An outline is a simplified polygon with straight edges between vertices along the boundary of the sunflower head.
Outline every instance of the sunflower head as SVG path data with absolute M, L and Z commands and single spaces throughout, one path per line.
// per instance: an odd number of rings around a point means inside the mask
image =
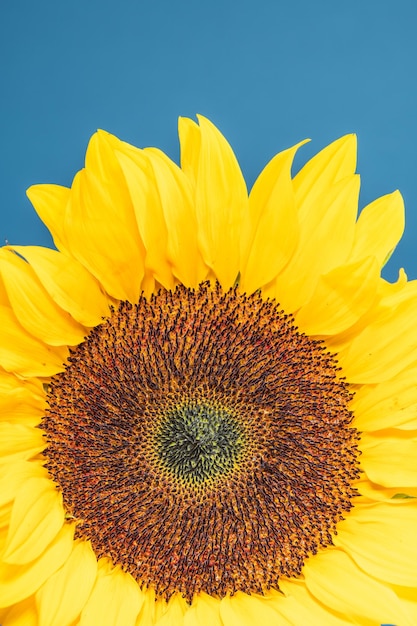
M 5 335 L 0 351 L 4 446 L 0 448 L 5 490 L 1 497 L 0 616 L 6 626 L 18 618 L 32 624 L 136 626 L 148 624 L 253 624 L 252 615 L 270 624 L 414 623 L 417 549 L 413 531 L 417 519 L 415 467 L 417 387 L 416 285 L 402 274 L 393 286 L 381 278 L 381 270 L 403 231 L 403 204 L 398 192 L 380 198 L 357 214 L 358 185 L 355 136 L 347 136 L 329 145 L 293 176 L 292 163 L 299 145 L 279 153 L 263 170 L 249 195 L 233 151 L 219 131 L 203 116 L 197 121 L 180 119 L 181 167 L 155 148 L 138 149 L 101 130 L 91 138 L 84 168 L 76 175 L 70 189 L 52 185 L 35 185 L 27 194 L 51 231 L 57 250 L 9 245 L 0 251 L 0 312 Z
M 219 598 L 237 591 L 262 593 L 271 587 L 279 588 L 279 577 L 299 575 L 306 556 L 331 543 L 336 524 L 352 506 L 353 482 L 358 477 L 357 432 L 351 427 L 350 396 L 346 383 L 340 380 L 338 364 L 320 343 L 298 333 L 291 318 L 257 293 L 249 297 L 205 282 L 196 291 L 179 286 L 173 291 L 160 292 L 149 300 L 142 296 L 136 305 L 125 302 L 74 351 L 64 372 L 53 376 L 46 415 L 41 424 L 48 443 L 46 454 L 51 477 L 62 488 L 65 508 L 80 522 L 76 535 L 91 541 L 97 556 L 109 555 L 142 585 L 153 584 L 158 593 L 168 598 L 177 591 L 190 601 L 201 590 Z

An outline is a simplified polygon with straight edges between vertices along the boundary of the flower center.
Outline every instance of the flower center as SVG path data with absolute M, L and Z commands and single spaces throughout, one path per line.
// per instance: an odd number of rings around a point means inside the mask
M 262 593 L 272 587 L 278 589 L 280 576 L 298 576 L 307 557 L 330 544 L 337 524 L 350 509 L 356 492 L 352 485 L 359 475 L 357 456 L 358 432 L 351 427 L 350 394 L 346 384 L 340 377 L 337 362 L 320 343 L 303 335 L 273 301 L 264 301 L 258 293 L 248 297 L 234 289 L 227 291 L 207 283 L 194 290 L 181 287 L 141 299 L 135 306 L 123 301 L 105 322 L 91 331 L 85 341 L 73 350 L 65 370 L 52 378 L 48 399 L 49 407 L 41 424 L 48 444 L 45 453 L 50 474 L 62 490 L 65 509 L 78 520 L 77 535 L 91 541 L 97 557 L 108 556 L 132 575 L 142 587 L 152 587 L 166 599 L 178 591 L 191 602 L 193 595 L 202 591 L 217 597 L 238 591 Z
M 244 436 L 240 425 L 235 416 L 228 410 L 220 406 L 212 406 L 196 400 L 175 408 L 167 412 L 155 437 L 155 445 L 156 453 L 163 466 L 177 478 L 187 483 L 202 483 L 219 475 L 225 475 L 236 465 L 242 452 Z

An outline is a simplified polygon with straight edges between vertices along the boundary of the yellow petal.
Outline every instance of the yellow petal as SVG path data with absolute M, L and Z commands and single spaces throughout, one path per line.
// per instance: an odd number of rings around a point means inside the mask
M 396 595 L 389 587 L 378 582 L 366 574 L 341 550 L 328 549 L 305 562 L 303 573 L 307 587 L 312 595 L 323 605 L 343 615 L 354 623 L 367 623 L 366 619 L 372 623 L 379 624 L 391 622 L 396 623 L 400 622 L 403 626 L 413 626 Z
M 401 299 L 401 293 L 398 298 L 399 304 L 395 307 L 393 302 L 389 305 L 380 306 L 373 314 L 365 326 L 339 349 L 335 346 L 338 353 L 338 359 L 349 382 L 359 384 L 370 384 L 386 381 L 394 377 L 402 370 L 414 363 L 417 349 L 417 329 L 415 321 L 417 317 L 417 299 L 412 291 L 405 300 Z
M 11 374 L 4 372 L 0 372 L 0 420 L 12 423 L 25 423 L 26 425 L 35 426 L 39 423 L 44 412 L 44 401 L 45 395 L 40 381 L 34 380 L 22 380 Z
M 207 626 L 208 623 L 211 626 L 223 626 L 220 615 L 220 602 L 218 599 L 203 593 L 201 593 L 193 598 L 193 601 L 191 606 L 184 616 L 184 626 Z
M 296 151 L 301 144 L 299 144 L 275 156 L 265 168 L 256 181 L 249 197 L 249 218 L 244 224 L 242 236 L 242 267 L 240 284 L 243 291 L 252 293 L 275 278 L 291 257 L 297 245 L 299 232 L 291 174 L 291 168 Z
M 0 305 L 0 326 L 2 330 L 2 339 L 0 343 L 0 365 L 7 371 L 26 376 L 38 376 L 45 377 L 53 375 L 63 370 L 63 364 L 67 357 L 69 350 L 65 347 L 56 347 L 48 346 L 31 335 L 27 333 L 19 323 L 11 309 Z
M 121 206 L 129 207 L 130 203 L 130 198 L 128 190 L 126 186 L 122 170 L 115 154 L 115 150 L 122 149 L 126 144 L 112 134 L 100 129 L 91 136 L 86 153 L 85 162 L 85 167 L 98 179 L 102 181 L 106 185 L 110 185 L 117 189 Z
M 184 614 L 186 613 L 188 606 L 184 598 L 179 594 L 175 594 L 169 601 L 167 605 L 166 611 L 160 618 L 155 621 L 155 626 L 181 626 L 184 622 Z
M 36 597 L 39 614 L 39 626 L 70 626 L 75 619 L 79 616 L 90 594 L 97 576 L 97 560 L 89 542 L 81 541 L 73 544 L 73 550 L 62 567 L 50 577 L 46 581 L 38 591 Z
M 368 311 L 375 300 L 379 278 L 379 274 L 376 261 L 372 256 L 367 259 L 341 266 L 320 277 L 313 295 L 309 301 L 299 311 L 295 316 L 296 323 L 302 331 L 310 335 L 330 335 L 342 332 L 354 325 L 362 315 Z
M 161 151 L 151 148 L 144 151 L 151 163 L 167 229 L 167 253 L 174 274 L 186 287 L 197 287 L 206 277 L 207 271 L 198 248 L 197 237 L 197 221 L 192 196 L 192 188 L 189 180 L 178 166 L 174 163 Z
M 43 387 L 43 383 L 36 378 L 28 379 L 23 379 L 13 374 L 4 371 L 0 369 L 0 403 L 3 399 L 3 395 L 10 395 L 15 397 L 17 401 L 32 402 L 35 407 L 37 402 L 44 397 Z
M 302 218 L 299 217 L 299 242 L 296 250 L 291 260 L 274 282 L 275 297 L 283 306 L 287 312 L 293 312 L 308 302 L 313 293 L 320 276 L 346 263 L 353 243 L 354 230 L 358 203 L 359 179 L 356 175 L 340 181 L 327 190 L 317 201 L 317 206 Z
M 120 625 L 127 626 L 134 626 L 143 600 L 141 592 L 137 584 L 130 575 L 125 573 L 119 568 L 112 568 L 111 564 L 102 558 L 99 563 L 99 569 L 94 587 L 81 613 L 79 626 L 116 626 Z
M 0 272 L 0 305 L 3 306 L 10 306 L 10 302 L 7 293 L 7 291 L 4 284 Z
M 201 147 L 201 134 L 200 127 L 192 120 L 188 118 L 180 117 L 178 121 L 178 131 L 181 150 L 180 152 L 181 168 L 192 183 L 194 190 L 196 186 L 198 175 L 199 162 Z
M 29 597 L 66 561 L 72 549 L 74 530 L 74 525 L 65 524 L 57 536 L 42 554 L 39 558 L 28 564 L 24 565 L 13 565 L 4 563 L 0 563 L 0 606 L 9 606 Z
M 388 382 L 381 383 L 376 385 L 362 385 L 354 389 L 354 396 L 351 407 L 355 415 L 355 426 L 361 431 L 373 431 L 387 428 L 412 429 L 417 429 L 417 368 L 415 365 L 404 370 Z
M 412 624 L 417 624 L 417 594 L 415 589 L 397 586 L 391 585 L 394 591 L 400 600 L 405 609 L 409 614 L 412 620 Z
M 18 461 L 7 463 L 2 469 L 2 473 L 0 477 L 0 506 L 5 503 L 10 502 L 14 499 L 19 488 L 30 478 L 48 478 L 48 473 L 41 463 L 41 461 L 37 462 L 31 461 L 20 460 Z
M 137 617 L 135 626 L 154 626 L 158 625 L 168 611 L 168 604 L 163 597 L 156 597 L 155 592 L 153 588 L 148 588 L 142 592 L 142 604 L 139 613 Z M 180 620 L 180 624 L 182 624 L 183 620 Z
M 2 551 L 6 540 L 12 505 L 11 504 L 7 504 L 0 507 L 0 552 Z
M 389 503 L 385 502 L 379 502 L 373 505 L 355 506 L 339 526 L 338 533 L 333 539 L 335 545 L 342 548 L 357 564 L 360 568 L 373 577 L 399 585 L 410 586 L 417 586 L 417 544 L 415 540 L 417 524 L 417 506 L 414 500 L 400 501 L 396 500 Z
M 293 622 L 286 619 L 282 614 L 277 612 L 278 603 L 269 601 L 265 598 L 253 595 L 250 596 L 242 592 L 238 592 L 233 597 L 227 596 L 222 599 L 220 605 L 220 613 L 224 626 L 252 626 L 255 624 L 268 624 L 268 626 L 293 626 Z
M 143 602 L 136 620 L 136 626 L 154 626 L 156 620 L 164 614 L 167 606 L 166 601 L 160 598 L 156 598 L 154 588 L 150 588 L 143 590 L 142 595 Z
M 29 459 L 36 455 L 44 449 L 46 444 L 41 432 L 37 429 L 27 425 L 21 424 L 11 424 L 7 422 L 0 422 L 0 464 L 7 464 L 16 461 Z
M 291 620 L 291 615 L 290 611 L 292 611 L 292 619 L 295 615 L 300 616 L 300 626 L 305 624 L 309 626 L 344 626 L 353 624 L 349 619 L 342 615 L 333 611 L 328 607 L 324 606 L 316 600 L 316 598 L 310 594 L 303 580 L 290 580 L 282 579 L 280 582 L 280 589 L 286 595 L 282 603 Z
M 104 293 L 96 279 L 75 259 L 51 249 L 35 246 L 14 246 L 10 248 L 17 252 L 27 260 L 50 297 L 65 311 L 81 324 L 88 327 L 94 326 L 101 323 L 103 318 L 109 315 L 109 299 Z
M 51 232 L 56 247 L 63 252 L 68 251 L 68 246 L 64 230 L 64 224 L 66 207 L 70 196 L 70 189 L 59 185 L 43 184 L 31 186 L 26 192 L 40 218 Z
M 327 192 L 330 187 L 339 181 L 354 174 L 356 167 L 356 156 L 357 148 L 355 135 L 351 134 L 342 137 L 327 146 L 306 163 L 294 178 L 294 188 L 299 209 L 299 214 L 301 221 L 311 211 L 316 211 L 320 195 Z
M 0 618 L 2 626 L 39 626 L 35 602 L 33 596 L 19 603 L 5 611 L 4 615 L 3 617 L 2 612 L 0 609 Z
M 61 494 L 50 479 L 38 477 L 27 479 L 18 491 L 13 506 L 3 560 L 8 563 L 19 564 L 24 564 L 32 561 L 40 555 L 53 540 L 63 526 L 65 513 L 63 507 Z
M 198 116 L 199 124 L 199 138 L 191 120 L 179 119 L 179 131 L 181 147 L 181 162 L 183 170 L 195 184 L 195 201 L 200 249 L 205 262 L 214 272 L 223 288 L 227 289 L 234 284 L 240 269 L 240 240 L 243 220 L 248 218 L 248 202 L 246 186 L 237 161 L 229 144 L 212 123 L 202 116 Z
M 398 190 L 392 193 L 379 198 L 364 208 L 360 214 L 356 226 L 354 244 L 351 256 L 352 260 L 366 257 L 372 255 L 376 258 L 380 268 L 386 263 L 403 234 L 405 217 L 404 214 L 404 205 L 402 197 Z
M 106 184 L 88 170 L 81 170 L 74 179 L 65 219 L 65 230 L 72 255 L 89 270 L 92 275 L 96 277 L 110 295 L 118 299 L 127 299 L 133 302 L 137 301 L 144 272 L 142 246 L 131 206 L 125 206 L 120 201 L 119 189 Z
M 0 269 L 8 294 L 12 308 L 17 318 L 24 328 L 35 337 L 46 343 L 54 346 L 75 345 L 81 342 L 85 336 L 87 330 L 77 322 L 66 312 L 56 305 L 37 278 L 35 273 L 28 263 L 11 251 L 3 249 L 0 252 Z
M 403 268 L 401 268 L 398 273 L 398 280 L 394 283 L 390 283 L 384 280 L 381 280 L 379 291 L 380 291 L 382 304 L 388 307 L 395 307 L 400 303 L 416 296 L 417 294 L 417 281 L 415 280 L 408 281 L 408 278 Z
M 168 289 L 172 288 L 174 283 L 171 265 L 168 258 L 167 246 L 168 234 L 160 199 L 149 160 L 141 150 L 132 148 L 124 153 L 117 151 L 116 155 L 121 166 L 129 192 L 139 231 L 146 252 L 145 265 L 160 283 Z
M 355 482 L 355 487 L 358 491 L 358 493 L 366 498 L 368 504 L 377 501 L 387 501 L 400 502 L 413 497 L 417 499 L 417 487 L 384 487 L 379 484 L 371 482 L 366 476 L 365 474 L 362 474 L 360 479 Z
M 361 437 L 361 452 L 360 463 L 367 476 L 373 482 L 388 487 L 417 487 L 417 438 L 409 431 L 391 431 L 379 433 L 375 436 L 369 433 L 363 433 Z

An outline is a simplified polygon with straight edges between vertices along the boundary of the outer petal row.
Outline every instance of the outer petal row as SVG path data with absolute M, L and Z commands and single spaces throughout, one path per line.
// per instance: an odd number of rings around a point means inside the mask
M 412 626 L 411 618 L 394 592 L 359 569 L 346 553 L 341 550 L 328 549 L 314 557 L 314 561 L 307 561 L 303 569 L 304 576 L 307 588 L 314 597 L 323 605 L 355 623 L 364 623 L 366 619 L 376 624 L 389 623 L 400 623 L 406 626 Z
M 65 523 L 61 530 L 56 537 L 38 559 L 23 565 L 0 563 L 0 602 L 3 607 L 7 607 L 17 603 L 31 595 L 56 571 L 64 564 L 72 550 L 74 531 L 74 526 Z
M 417 545 L 415 541 L 415 531 L 417 524 L 417 506 L 415 500 L 394 500 L 389 502 L 380 502 L 371 504 L 357 505 L 352 509 L 347 517 L 340 524 L 338 535 L 334 536 L 334 544 L 349 554 L 359 567 L 372 577 L 394 584 L 410 587 L 417 587 L 417 571 L 415 565 L 417 561 Z
M 29 380 L 22 380 L 12 374 L 0 371 L 0 421 L 6 421 L 12 423 L 35 426 L 39 423 L 44 411 L 44 392 L 42 384 L 37 379 Z
M 398 193 L 383 198 L 364 209 L 356 226 L 358 181 L 354 174 L 356 159 L 355 136 L 344 137 L 321 151 L 292 180 L 290 169 L 297 146 L 278 155 L 268 165 L 255 184 L 248 201 L 242 174 L 230 146 L 216 128 L 205 118 L 199 117 L 199 126 L 190 120 L 179 120 L 182 170 L 158 150 L 139 150 L 102 131 L 93 136 L 87 152 L 85 169 L 76 176 L 71 191 L 55 186 L 36 186 L 28 192 L 39 212 L 53 232 L 57 245 L 67 254 L 59 255 L 30 248 L 26 256 L 54 301 L 84 325 L 89 325 L 106 311 L 107 302 L 93 276 L 113 298 L 136 300 L 140 289 L 152 290 L 154 279 L 170 289 L 176 280 L 193 287 L 206 277 L 209 267 L 226 289 L 234 283 L 240 272 L 241 287 L 251 292 L 264 285 L 266 294 L 277 298 L 288 312 L 299 310 L 297 321 L 307 333 L 332 336 L 353 325 L 367 309 L 375 294 L 380 266 L 395 245 L 403 227 L 403 206 Z M 9 284 L 15 312 L 33 335 L 51 343 L 60 341 L 45 332 L 38 310 L 39 325 L 24 313 L 25 309 Z M 379 217 L 381 224 L 388 219 L 391 227 L 375 229 L 373 225 Z M 80 290 L 73 282 L 77 272 L 82 277 Z M 83 292 L 92 294 L 83 305 L 81 299 Z M 59 264 L 59 270 L 50 272 L 54 264 Z M 75 341 L 67 331 L 68 344 Z M 340 280 L 349 277 L 343 288 Z M 38 287 L 31 283 L 31 294 Z M 16 249 L 25 256 L 24 248 Z M 369 237 L 369 249 L 364 245 Z M 60 314 L 60 324 L 66 317 Z
M 349 382 L 359 384 L 375 384 L 390 380 L 406 368 L 414 364 L 417 347 L 417 332 L 415 322 L 417 314 L 417 281 L 405 284 L 398 292 L 391 288 L 391 293 L 383 298 L 378 306 L 372 309 L 369 316 L 365 317 L 362 323 L 348 331 L 344 336 L 336 337 L 327 342 L 330 347 L 336 351 L 344 372 Z

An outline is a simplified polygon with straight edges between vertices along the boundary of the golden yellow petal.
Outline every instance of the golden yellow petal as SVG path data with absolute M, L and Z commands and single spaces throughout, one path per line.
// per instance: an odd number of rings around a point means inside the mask
M 198 248 L 196 215 L 192 200 L 193 196 L 193 190 L 190 182 L 182 170 L 161 151 L 151 148 L 144 151 L 151 163 L 167 229 L 167 255 L 172 267 L 172 272 L 181 283 L 188 287 L 196 287 L 207 277 L 207 268 L 204 263 Z
M 196 185 L 198 174 L 198 169 L 201 146 L 201 135 L 200 128 L 196 122 L 188 118 L 180 117 L 178 121 L 178 131 L 180 143 L 180 158 L 181 168 L 192 183 L 194 190 Z
M 23 423 L 30 426 L 34 426 L 39 423 L 44 412 L 44 400 L 45 394 L 41 383 L 35 379 L 31 381 L 29 380 L 22 380 L 11 374 L 0 370 L 0 421 L 6 421 L 12 423 Z
M 95 133 L 91 137 L 87 148 L 85 160 L 85 168 L 97 179 L 103 182 L 104 186 L 111 186 L 116 190 L 119 198 L 120 206 L 126 209 L 131 209 L 129 192 L 120 165 L 114 151 L 118 149 L 123 149 L 125 144 L 115 136 L 108 132 L 100 129 Z
M 30 563 L 23 565 L 16 565 L 0 563 L 0 606 L 6 607 L 21 601 L 31 595 L 57 570 L 61 567 L 68 557 L 72 550 L 74 531 L 74 525 L 65 524 L 57 536 L 42 554 L 39 558 Z
M 352 409 L 355 415 L 355 426 L 361 431 L 373 431 L 388 428 L 395 428 L 408 430 L 417 428 L 417 365 L 407 368 L 388 381 L 379 384 L 358 386 L 354 387 L 354 397 L 352 401 Z
M 17 461 L 30 459 L 35 456 L 45 448 L 45 441 L 42 436 L 41 431 L 28 425 L 20 424 L 13 424 L 6 422 L 0 422 L 0 464 L 6 464 Z
M 368 505 L 356 505 L 339 525 L 337 534 L 333 539 L 335 545 L 343 549 L 357 564 L 364 571 L 375 578 L 395 584 L 406 586 L 417 587 L 417 545 L 415 538 L 417 523 L 417 505 L 415 500 L 396 500 L 389 502 L 380 502 Z
M 295 315 L 296 324 L 304 332 L 310 335 L 331 335 L 343 332 L 355 324 L 370 308 L 375 301 L 379 279 L 379 274 L 376 261 L 372 256 L 360 261 L 341 266 L 320 277 L 312 297 Z
M 408 498 L 412 497 L 417 498 L 417 486 L 413 487 L 385 487 L 379 484 L 371 482 L 366 475 L 362 474 L 360 479 L 355 482 L 355 488 L 357 488 L 359 494 L 363 496 L 367 499 L 367 503 L 370 504 L 375 501 L 403 501 Z
M 397 281 L 394 283 L 390 283 L 382 279 L 380 283 L 379 291 L 381 295 L 381 302 L 384 306 L 391 307 L 396 307 L 401 302 L 417 296 L 417 280 L 412 280 L 408 281 L 408 278 L 403 268 L 400 268 Z
M 39 626 L 38 615 L 33 596 L 4 611 L 0 610 L 0 623 L 4 626 Z
M 88 327 L 92 327 L 101 323 L 103 318 L 109 315 L 109 299 L 101 288 L 98 282 L 88 271 L 84 266 L 75 259 L 57 251 L 42 247 L 34 246 L 14 246 L 10 247 L 27 260 L 41 283 L 55 303 L 81 324 Z
M 332 344 L 338 355 L 338 359 L 349 382 L 359 384 L 370 384 L 383 382 L 391 379 L 407 367 L 414 364 L 417 347 L 417 329 L 415 321 L 417 317 L 417 299 L 412 291 L 407 290 L 407 297 L 403 298 L 400 293 L 390 299 L 389 305 L 387 300 L 372 313 L 367 322 L 360 330 L 346 337 L 343 345 Z M 395 307 L 395 299 L 398 303 Z
M 363 433 L 361 437 L 361 452 L 360 463 L 367 476 L 373 482 L 388 487 L 417 487 L 417 432 L 389 430 L 373 434 Z
M 73 319 L 68 313 L 57 306 L 47 292 L 42 286 L 29 264 L 13 252 L 3 248 L 0 252 L 0 269 L 13 311 L 20 323 L 29 333 L 47 344 L 55 346 L 76 345 L 82 341 L 86 334 L 86 329 Z
M 211 626 L 224 626 L 220 616 L 220 600 L 204 593 L 201 593 L 193 598 L 193 601 L 191 606 L 184 616 L 184 626 L 207 626 L 208 623 Z
M 163 615 L 167 605 L 165 601 L 156 597 L 153 588 L 143 590 L 142 596 L 143 601 L 139 613 L 137 617 L 135 626 L 154 626 L 158 618 Z
M 142 591 L 142 604 L 139 613 L 137 617 L 135 626 L 159 626 L 161 620 L 163 620 L 168 611 L 168 603 L 162 598 L 156 596 L 153 588 L 152 587 Z M 180 625 L 184 622 L 180 621 Z
M 10 520 L 12 505 L 13 504 L 9 503 L 4 505 L 0 505 L 0 554 L 4 547 L 7 537 L 8 528 Z
M 0 306 L 5 306 L 10 307 L 10 303 L 5 286 L 0 273 Z
M 65 218 L 65 229 L 71 254 L 94 275 L 111 296 L 118 299 L 127 299 L 133 302 L 137 301 L 144 272 L 143 248 L 138 231 L 132 207 L 123 205 L 119 189 L 100 180 L 90 170 L 81 170 L 74 178 Z
M 360 214 L 356 226 L 354 244 L 351 256 L 352 260 L 359 259 L 372 255 L 376 258 L 380 268 L 386 263 L 403 234 L 405 217 L 404 214 L 404 205 L 402 197 L 398 190 L 392 193 L 379 198 L 364 208 Z
M 300 615 L 300 626 L 305 624 L 309 626 L 345 626 L 353 623 L 345 616 L 331 610 L 329 606 L 324 606 L 308 591 L 304 580 L 292 580 L 282 579 L 280 582 L 280 589 L 286 595 L 282 603 L 285 607 L 288 606 L 288 611 L 292 611 L 292 617 Z M 294 622 L 294 626 L 298 626 L 297 622 Z
M 48 346 L 28 334 L 22 327 L 17 320 L 11 309 L 0 305 L 0 325 L 2 329 L 2 340 L 0 344 L 0 364 L 6 371 L 11 372 L 25 376 L 51 376 L 63 370 L 63 364 L 67 357 L 68 353 L 67 347 L 56 347 Z
M 195 184 L 195 195 L 194 199 L 197 219 L 199 245 L 204 261 L 213 271 L 224 289 L 231 287 L 236 281 L 240 268 L 240 240 L 243 221 L 248 219 L 248 202 L 246 186 L 238 163 L 229 144 L 212 123 L 202 116 L 198 116 L 200 137 L 196 141 L 196 130 L 187 120 L 180 120 L 179 129 L 181 148 L 181 162 L 183 170 Z
M 68 252 L 68 245 L 64 229 L 65 214 L 68 201 L 70 197 L 70 189 L 62 186 L 50 184 L 33 185 L 27 190 L 27 194 L 37 213 L 52 235 L 56 247 L 63 252 Z
M 356 155 L 357 147 L 355 135 L 349 134 L 333 142 L 327 146 L 306 163 L 294 178 L 294 186 L 299 214 L 301 220 L 311 212 L 317 211 L 321 196 L 325 193 L 336 183 L 344 178 L 352 176 L 356 168 Z
M 118 567 L 114 568 L 106 559 L 100 559 L 97 577 L 93 589 L 81 613 L 80 626 L 134 626 L 143 600 L 142 594 L 137 584 L 130 575 L 125 573 Z
M 188 606 L 184 598 L 179 594 L 174 594 L 171 599 L 167 602 L 166 610 L 162 616 L 155 621 L 155 626 L 181 626 L 184 622 L 184 616 L 188 610 Z
M 168 233 L 161 204 L 161 200 L 155 183 L 153 171 L 150 163 L 143 151 L 133 148 L 125 153 L 117 151 L 116 153 L 127 184 L 138 228 L 145 252 L 145 268 L 152 273 L 158 281 L 168 289 L 173 287 L 174 281 L 171 265 L 168 258 L 167 247 Z
M 34 337 L 28 334 L 19 323 L 11 309 L 0 305 L 0 326 L 2 330 L 2 340 L 0 344 L 0 365 L 7 371 L 26 376 L 41 376 L 46 377 L 55 374 L 63 369 L 63 364 L 67 357 L 68 353 L 67 347 L 56 347 L 48 346 Z
M 241 251 L 242 256 L 240 285 L 242 290 L 251 293 L 273 280 L 290 259 L 298 242 L 299 230 L 291 174 L 291 168 L 296 151 L 301 143 L 291 148 L 278 154 L 267 165 L 256 181 L 249 197 L 249 218 L 243 224 Z
M 62 502 L 62 496 L 50 479 L 35 477 L 27 480 L 17 491 L 12 510 L 8 534 L 2 558 L 6 563 L 19 564 L 26 564 L 39 556 L 53 540 L 63 526 L 65 514 Z
M 404 608 L 409 614 L 412 620 L 412 624 L 417 624 L 417 597 L 416 590 L 411 588 L 403 587 L 392 585 L 391 587 L 396 594 L 400 600 Z
M 0 506 L 15 499 L 16 493 L 22 484 L 23 485 L 30 478 L 48 478 L 48 471 L 43 466 L 41 461 L 31 461 L 20 460 L 13 462 L 8 462 L 2 469 L 2 473 L 0 477 Z M 12 446 L 11 441 L 8 445 Z
M 97 574 L 97 560 L 89 542 L 78 541 L 73 544 L 73 550 L 64 564 L 59 570 L 49 577 L 36 594 L 36 600 L 39 613 L 39 626 L 70 626 L 74 620 L 78 617 L 86 603 L 95 582 Z
M 6 403 L 14 401 L 17 403 L 22 402 L 30 404 L 34 407 L 38 406 L 39 402 L 43 402 L 44 396 L 43 383 L 36 378 L 28 379 L 29 378 L 23 379 L 13 374 L 0 369 L 0 407 L 4 401 Z
M 253 626 L 253 624 L 267 624 L 271 626 L 293 626 L 292 622 L 287 620 L 274 609 L 270 602 L 268 603 L 265 598 L 255 596 L 255 595 L 250 596 L 241 592 L 237 592 L 233 597 L 227 596 L 222 599 L 220 603 L 220 613 L 224 626 Z
M 351 176 L 340 181 L 325 191 L 317 202 L 317 206 L 301 219 L 299 214 L 299 240 L 297 248 L 290 262 L 283 270 L 274 282 L 274 295 L 287 312 L 294 312 L 309 301 L 313 294 L 320 276 L 329 272 L 346 262 L 350 253 L 353 242 L 355 223 L 358 203 L 359 181 L 358 176 Z
M 307 560 L 303 569 L 303 573 L 307 587 L 311 594 L 323 605 L 351 620 L 352 623 L 366 624 L 368 619 L 371 623 L 379 624 L 386 623 L 400 623 L 405 626 L 413 626 L 413 625 L 395 593 L 387 586 L 380 583 L 364 573 L 342 550 L 328 549 Z

